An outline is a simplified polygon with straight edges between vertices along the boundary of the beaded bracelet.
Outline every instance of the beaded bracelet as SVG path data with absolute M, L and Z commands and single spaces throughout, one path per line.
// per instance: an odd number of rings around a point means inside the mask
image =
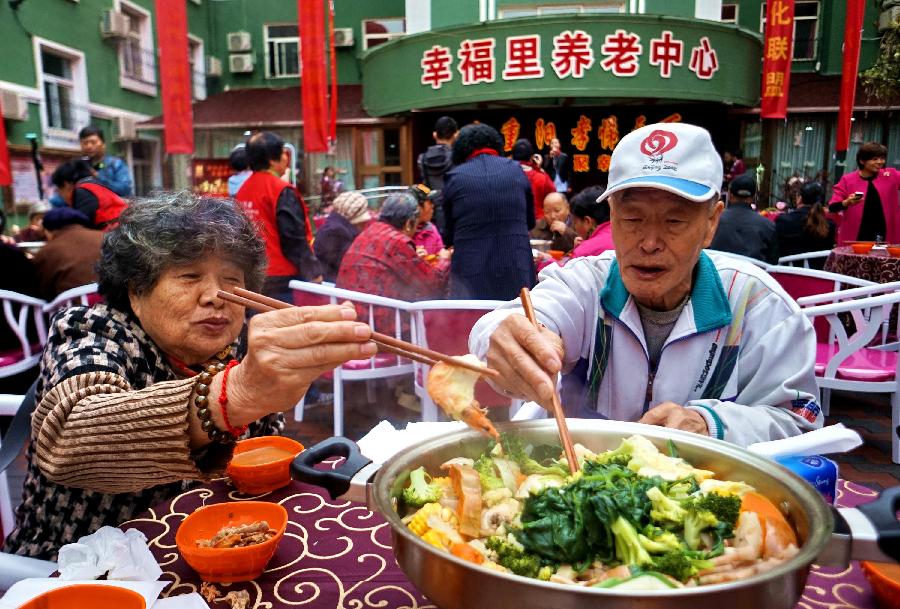
M 207 433 L 212 442 L 217 442 L 221 444 L 229 444 L 235 441 L 231 434 L 218 430 L 211 419 L 211 414 L 208 397 L 210 390 L 210 385 L 214 376 L 221 372 L 226 368 L 226 364 L 220 362 L 216 362 L 206 367 L 198 376 L 194 391 L 195 395 L 194 402 L 197 408 L 197 415 L 201 422 L 201 429 Z

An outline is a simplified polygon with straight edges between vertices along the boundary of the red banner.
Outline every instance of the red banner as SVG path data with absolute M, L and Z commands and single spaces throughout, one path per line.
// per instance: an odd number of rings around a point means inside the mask
M 847 151 L 849 144 L 851 121 L 854 106 L 862 31 L 865 8 L 865 0 L 847 0 L 846 15 L 844 35 L 842 72 L 838 121 L 836 137 L 836 151 Z
M 793 46 L 794 8 L 794 0 L 769 0 L 767 5 L 765 33 L 764 54 L 761 93 L 761 117 L 784 119 L 787 113 L 788 97 Z
M 9 186 L 12 184 L 11 175 L 11 170 L 6 131 L 5 128 L 5 122 L 2 113 L 2 105 L 0 105 L 0 186 Z
M 157 39 L 159 50 L 164 130 L 165 140 L 165 152 L 171 154 L 193 154 L 194 148 L 192 109 L 192 76 L 189 60 L 188 35 L 185 0 L 156 0 L 157 30 Z
M 304 148 L 306 153 L 328 152 L 328 134 L 327 79 L 324 0 L 298 0 L 299 36 L 301 41 L 302 81 L 301 85 Z

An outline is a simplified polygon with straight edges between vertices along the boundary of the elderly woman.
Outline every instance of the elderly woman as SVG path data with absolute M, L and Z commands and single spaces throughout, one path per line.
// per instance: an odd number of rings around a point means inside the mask
M 107 524 L 113 526 L 186 489 L 191 482 L 219 475 L 229 459 L 236 437 L 279 433 L 283 427 L 282 411 L 292 408 L 316 377 L 347 360 L 371 357 L 375 352 L 367 325 L 354 322 L 355 310 L 341 306 L 295 308 L 256 315 L 249 323 L 245 349 L 237 341 L 245 320 L 245 308 L 219 299 L 216 292 L 241 287 L 258 290 L 265 270 L 264 246 L 250 222 L 231 201 L 182 194 L 134 204 L 122 214 L 119 226 L 106 236 L 98 269 L 102 305 L 69 308 L 54 318 L 38 381 L 23 501 L 16 513 L 16 526 L 6 541 L 5 552 L 54 559 L 60 547 Z
M 605 200 L 597 200 L 604 192 L 604 186 L 591 186 L 582 190 L 573 198 L 572 203 L 573 226 L 578 236 L 575 240 L 575 246 L 570 258 L 598 255 L 606 251 L 614 249 L 610 219 L 610 204 Z
M 446 174 L 443 201 L 445 217 L 445 245 L 454 248 L 451 270 L 450 298 L 469 299 L 507 299 L 516 297 L 522 287 L 532 287 L 536 280 L 528 230 L 535 226 L 533 195 L 532 189 L 518 162 L 502 157 L 503 139 L 493 127 L 479 123 L 464 126 L 453 145 L 453 158 L 456 166 Z
M 315 256 L 321 261 L 324 281 L 335 282 L 344 255 L 354 240 L 365 226 L 371 219 L 366 198 L 358 192 L 354 191 L 340 193 L 334 200 L 333 208 L 322 226 L 317 232 L 314 244 Z
M 413 236 L 413 241 L 420 255 L 437 255 L 445 249 L 442 237 L 437 227 L 432 221 L 434 217 L 435 201 L 440 195 L 440 191 L 432 190 L 423 184 L 418 184 L 410 188 L 410 192 L 417 200 L 419 207 L 416 232 Z

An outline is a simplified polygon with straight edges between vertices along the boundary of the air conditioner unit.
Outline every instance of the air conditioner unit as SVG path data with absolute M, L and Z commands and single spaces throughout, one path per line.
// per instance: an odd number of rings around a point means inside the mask
M 886 8 L 879 14 L 878 27 L 878 31 L 883 32 L 891 28 L 894 23 L 900 22 L 900 6 L 891 6 Z
M 334 47 L 353 47 L 354 43 L 353 28 L 335 28 L 334 33 Z
M 130 30 L 130 17 L 121 12 L 113 10 L 107 10 L 102 13 L 101 28 L 101 36 L 106 39 L 118 39 L 128 37 Z
M 114 118 L 113 131 L 114 141 L 132 141 L 138 139 L 135 119 L 127 116 L 119 116 Z
M 213 56 L 206 56 L 206 75 L 212 77 L 220 77 L 222 74 L 222 64 L 221 60 L 217 57 Z
M 231 32 L 227 34 L 227 47 L 229 52 L 237 52 L 248 51 L 252 49 L 250 33 L 245 31 L 240 31 L 236 32 Z
M 254 58 L 251 53 L 232 55 L 229 58 L 229 71 L 232 73 L 249 73 L 253 72 L 254 66 Z
M 2 106 L 2 118 L 23 121 L 28 119 L 28 103 L 22 95 L 16 92 L 4 89 L 0 89 L 0 106 Z

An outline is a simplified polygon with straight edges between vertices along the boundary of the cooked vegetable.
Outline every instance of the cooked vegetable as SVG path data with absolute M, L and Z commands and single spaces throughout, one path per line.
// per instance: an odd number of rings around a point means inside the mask
M 711 560 L 692 558 L 682 551 L 671 551 L 653 559 L 653 570 L 666 574 L 682 582 L 686 582 L 700 571 L 712 568 L 713 564 Z
M 647 525 L 642 533 L 637 534 L 643 548 L 648 552 L 652 554 L 660 554 L 673 551 L 680 551 L 682 547 L 681 540 L 672 532 L 656 528 L 651 525 Z
M 427 474 L 424 467 L 420 467 L 410 472 L 409 476 L 410 482 L 409 486 L 404 489 L 402 494 L 404 502 L 408 505 L 415 507 L 420 507 L 428 503 L 433 503 L 439 501 L 443 495 L 443 489 L 441 485 L 433 482 L 429 483 Z
M 799 546 L 793 529 L 787 521 L 781 511 L 767 498 L 755 492 L 747 492 L 741 499 L 741 511 L 755 512 L 759 518 L 763 533 L 763 557 L 778 556 L 790 545 Z
M 554 461 L 548 465 L 544 465 L 532 458 L 526 450 L 525 446 L 520 438 L 508 433 L 501 434 L 499 443 L 502 448 L 504 456 L 514 461 L 520 468 L 523 473 L 528 474 L 544 474 L 557 475 L 564 478 L 569 474 L 568 464 L 563 460 Z M 560 450 L 555 453 L 559 454 Z
M 478 473 L 480 478 L 482 490 L 485 492 L 502 488 L 506 488 L 504 482 L 497 474 L 493 460 L 487 455 L 481 455 L 474 463 L 474 468 Z
M 480 521 L 482 506 L 481 484 L 479 474 L 471 467 L 459 465 L 453 465 L 448 468 L 454 492 L 458 500 L 457 509 L 457 515 L 459 522 L 459 533 L 474 538 L 480 536 Z
M 464 560 L 478 564 L 484 563 L 484 556 L 477 550 L 468 544 L 466 543 L 455 543 L 450 548 L 450 553 Z
M 650 513 L 650 516 L 653 521 L 663 524 L 682 524 L 688 512 L 682 506 L 680 502 L 666 496 L 660 488 L 654 486 L 647 490 L 646 494 L 652 505 Z
M 624 518 L 620 516 L 612 524 L 610 528 L 615 537 L 615 550 L 616 558 L 624 564 L 642 566 L 649 564 L 652 560 L 649 554 L 642 545 L 635 528 Z
M 489 538 L 485 543 L 486 548 L 496 555 L 496 562 L 514 573 L 523 576 L 548 580 L 553 571 L 552 566 L 542 570 L 541 558 L 526 551 L 507 537 L 494 536 Z M 539 577 L 543 571 L 544 577 Z
M 695 506 L 699 509 L 709 511 L 720 521 L 734 527 L 740 512 L 742 502 L 740 497 L 733 495 L 725 495 L 713 492 L 700 496 L 695 502 Z
M 453 512 L 437 503 L 430 503 L 425 505 L 417 511 L 407 525 L 410 530 L 416 535 L 421 537 L 431 528 L 429 524 L 429 517 L 436 516 L 445 521 L 450 523 L 455 526 L 458 524 L 457 517 Z
M 649 571 L 645 571 L 627 579 L 611 578 L 606 580 L 594 586 L 600 588 L 614 588 L 618 590 L 666 590 L 678 587 L 679 586 L 664 574 Z

